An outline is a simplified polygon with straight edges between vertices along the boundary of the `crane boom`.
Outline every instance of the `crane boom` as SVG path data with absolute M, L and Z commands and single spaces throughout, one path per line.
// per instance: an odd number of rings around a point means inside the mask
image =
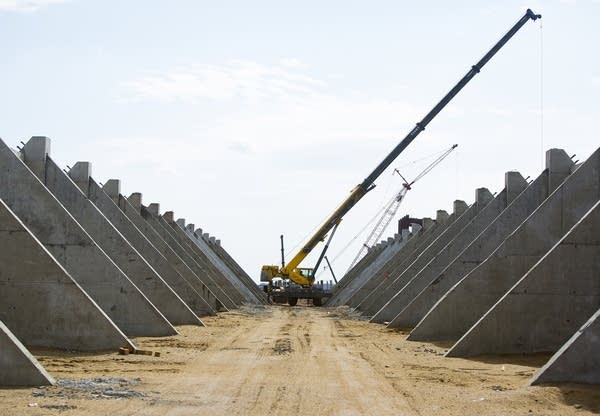
M 417 123 L 413 129 L 406 136 L 377 166 L 364 180 L 351 191 L 349 195 L 341 204 L 327 219 L 309 240 L 285 267 L 271 266 L 263 266 L 261 273 L 261 280 L 269 280 L 277 276 L 288 278 L 300 285 L 311 286 L 315 278 L 313 274 L 300 273 L 299 265 L 320 242 L 324 241 L 328 233 L 341 222 L 344 215 L 348 212 L 371 190 L 375 187 L 374 182 L 396 158 L 425 128 L 435 117 L 463 88 L 483 67 L 520 29 L 530 19 L 534 21 L 542 17 L 529 9 L 509 30 L 459 81 L 421 121 Z

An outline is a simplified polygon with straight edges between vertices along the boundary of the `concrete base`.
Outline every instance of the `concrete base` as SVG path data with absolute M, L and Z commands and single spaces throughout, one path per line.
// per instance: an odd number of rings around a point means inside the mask
M 593 208 L 536 264 L 454 345 L 447 355 L 457 357 L 471 356 L 485 354 L 517 354 L 543 352 L 555 352 L 600 306 L 600 224 L 600 201 Z
M 31 354 L 27 350 L 3 323 L 0 320 L 0 386 L 5 387 L 27 387 L 47 385 L 54 385 L 54 380 Z
M 533 378 L 531 384 L 535 385 L 549 383 L 579 383 L 600 384 L 600 308 L 553 356 L 546 365 L 545 364 Z
M 128 345 L 133 347 L 127 338 L 110 319 L 56 261 L 44 247 L 14 215 L 0 199 L 0 319 L 12 328 L 15 335 L 26 345 L 30 346 L 86 351 L 111 350 L 115 351 L 120 347 Z

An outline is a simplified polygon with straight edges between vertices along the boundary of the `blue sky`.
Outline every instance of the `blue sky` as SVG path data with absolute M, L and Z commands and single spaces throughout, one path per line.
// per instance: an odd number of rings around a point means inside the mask
M 401 206 L 402 215 L 434 217 L 437 209 L 451 210 L 455 198 L 472 204 L 476 187 L 488 187 L 493 193 L 502 190 L 504 171 L 515 170 L 533 178 L 542 171 L 543 149 L 559 147 L 583 160 L 600 144 L 600 55 L 599 0 L 471 2 L 327 1 L 284 2 L 280 1 L 188 1 L 0 0 L 0 92 L 0 137 L 13 146 L 33 135 L 48 135 L 53 141 L 52 157 L 63 166 L 91 160 L 95 179 L 101 182 L 111 178 L 122 179 L 123 193 L 143 192 L 145 204 L 155 202 L 222 239 L 224 245 L 253 277 L 257 277 L 261 264 L 279 261 L 279 234 L 284 233 L 290 250 L 329 214 L 415 124 L 529 7 L 543 15 L 542 24 L 530 21 L 394 163 L 410 179 L 430 160 L 412 162 L 459 143 L 458 150 L 413 188 Z M 378 181 L 378 186 L 344 220 L 330 251 L 333 259 L 401 184 L 388 170 Z M 334 266 L 340 275 L 353 257 L 363 237 L 338 258 Z

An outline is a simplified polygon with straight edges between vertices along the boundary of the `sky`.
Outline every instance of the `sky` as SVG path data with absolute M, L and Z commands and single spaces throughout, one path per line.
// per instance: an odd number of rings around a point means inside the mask
M 577 160 L 584 160 L 600 145 L 600 0 L 498 1 L 257 1 L 129 0 L 0 0 L 0 137 L 12 148 L 36 134 L 52 138 L 52 158 L 65 168 L 79 161 L 91 161 L 95 180 L 121 179 L 123 195 L 141 191 L 144 204 L 161 203 L 161 212 L 169 211 L 220 239 L 224 247 L 256 281 L 262 265 L 280 263 L 279 236 L 284 234 L 288 260 L 316 227 L 324 220 L 416 124 L 529 8 L 543 15 L 542 21 L 528 22 L 376 181 L 377 187 L 345 216 L 328 254 L 338 277 L 342 276 L 369 232 L 358 233 L 402 186 L 395 167 L 409 180 L 454 143 L 459 147 L 409 191 L 397 216 L 434 217 L 439 209 L 451 212 L 454 199 L 474 203 L 475 188 L 486 187 L 493 193 L 502 191 L 505 171 L 517 171 L 533 180 L 544 168 L 544 150 L 562 147 Z M 384 236 L 391 237 L 398 228 L 395 220 Z M 329 271 L 320 270 L 319 279 L 329 279 Z M 314 254 L 302 266 L 314 266 Z

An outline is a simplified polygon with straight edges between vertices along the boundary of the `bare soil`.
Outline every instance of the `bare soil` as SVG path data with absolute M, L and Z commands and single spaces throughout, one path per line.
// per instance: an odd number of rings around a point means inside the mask
M 160 357 L 138 355 L 88 354 L 38 350 L 32 352 L 59 383 L 51 388 L 0 389 L 0 415 L 307 415 L 580 415 L 600 413 L 600 387 L 579 385 L 532 387 L 527 384 L 530 378 L 549 356 L 483 357 L 473 360 L 451 359 L 442 356 L 447 346 L 406 341 L 406 334 L 358 319 L 343 308 L 334 309 L 306 307 L 271 306 L 264 308 L 244 308 L 205 319 L 206 327 L 183 326 L 178 328 L 180 335 L 164 338 L 140 338 L 136 340 L 139 348 L 160 352 Z

